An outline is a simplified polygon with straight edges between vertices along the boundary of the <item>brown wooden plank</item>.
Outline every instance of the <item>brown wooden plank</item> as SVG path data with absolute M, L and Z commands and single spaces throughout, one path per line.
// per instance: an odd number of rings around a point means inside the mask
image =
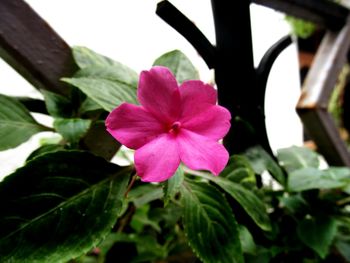
M 338 32 L 334 32 L 328 31 L 323 39 L 314 59 L 313 63 L 308 73 L 304 82 L 302 93 L 297 106 L 297 110 L 299 115 L 302 120 L 304 125 L 311 137 L 315 142 L 320 153 L 325 157 L 329 164 L 334 165 L 343 165 L 350 166 L 350 155 L 344 142 L 341 138 L 338 130 L 332 117 L 328 111 L 328 105 L 331 94 L 334 88 L 339 74 L 346 61 L 347 54 L 350 44 L 350 21 Z
M 64 76 L 71 76 L 77 68 L 73 61 L 70 48 L 62 38 L 25 2 L 21 0 L 0 0 L 0 56 L 26 79 L 36 87 L 48 90 L 65 95 L 68 95 L 69 87 L 58 80 Z
M 330 165 L 339 166 L 346 166 L 350 167 L 350 155 L 344 142 L 341 138 L 339 132 L 331 115 L 324 109 L 319 108 L 309 109 L 302 109 L 298 108 L 298 113 L 302 120 L 308 133 L 317 146 L 317 151 L 321 153 L 325 158 Z
M 74 62 L 70 48 L 62 38 L 26 3 L 21 0 L 0 0 L 0 56 L 24 77 L 37 88 L 49 90 L 64 95 L 68 95 L 71 88 L 60 81 L 60 78 L 70 76 L 78 69 Z M 84 138 L 83 147 L 90 151 L 107 159 L 111 159 L 121 145 L 107 133 L 103 123 L 92 127 Z M 32 101 L 21 101 L 31 110 L 38 110 L 38 101 L 34 106 Z M 42 106 L 39 110 L 43 111 Z

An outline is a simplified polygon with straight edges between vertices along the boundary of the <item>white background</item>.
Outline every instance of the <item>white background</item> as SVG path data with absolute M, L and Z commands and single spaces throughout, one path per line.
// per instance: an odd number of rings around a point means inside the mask
M 199 70 L 201 79 L 206 82 L 213 79 L 213 72 L 207 69 L 205 64 L 189 43 L 155 14 L 157 0 L 57 0 L 26 0 L 55 30 L 71 46 L 76 45 L 85 46 L 125 64 L 138 71 L 150 68 L 155 58 L 168 51 L 178 49 L 185 53 Z M 274 66 L 268 84 L 266 103 L 266 118 L 271 145 L 274 150 L 293 145 L 301 145 L 302 139 L 301 124 L 295 112 L 295 106 L 300 92 L 296 46 L 292 45 L 281 54 Z M 263 55 L 268 48 L 283 36 L 289 33 L 290 29 L 282 14 L 266 8 L 252 5 L 251 11 L 252 15 L 253 40 L 255 64 L 257 65 Z M 176 6 L 196 24 L 213 44 L 215 44 L 215 37 L 210 0 L 172 0 L 171 2 Z M 40 97 L 38 92 L 0 59 L 0 92 L 9 95 Z M 22 165 L 29 153 L 39 145 L 39 138 L 50 136 L 46 133 L 35 136 L 28 142 L 16 148 L 0 153 L 0 179 Z M 235 84 L 235 79 L 233 74 L 231 83 Z

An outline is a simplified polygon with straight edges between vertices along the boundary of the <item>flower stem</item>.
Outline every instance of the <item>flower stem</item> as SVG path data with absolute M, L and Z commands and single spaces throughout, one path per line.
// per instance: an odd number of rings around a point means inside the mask
M 127 196 L 135 182 L 137 178 L 137 174 L 135 173 L 132 178 L 129 184 L 124 196 L 125 196 L 126 199 L 127 197 Z

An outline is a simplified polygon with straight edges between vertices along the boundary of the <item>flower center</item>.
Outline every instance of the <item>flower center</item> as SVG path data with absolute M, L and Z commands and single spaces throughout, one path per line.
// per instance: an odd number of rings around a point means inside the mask
M 181 123 L 177 121 L 173 123 L 170 127 L 169 131 L 170 133 L 174 133 L 176 134 L 180 131 L 181 125 Z

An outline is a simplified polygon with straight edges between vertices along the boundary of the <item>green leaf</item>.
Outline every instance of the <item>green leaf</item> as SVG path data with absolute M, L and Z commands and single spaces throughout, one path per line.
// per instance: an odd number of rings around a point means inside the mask
M 136 95 L 136 89 L 138 81 L 138 74 L 128 67 L 118 62 L 97 53 L 84 47 L 73 47 L 73 55 L 77 64 L 82 69 L 76 73 L 73 78 L 64 78 L 62 80 L 76 87 L 89 97 L 83 104 L 80 109 L 81 112 L 84 112 L 97 109 L 101 107 L 109 112 L 123 102 L 128 102 L 137 104 Z M 99 105 L 98 108 L 92 101 Z
M 81 113 L 85 113 L 91 111 L 100 110 L 103 108 L 93 100 L 91 98 L 87 97 L 86 98 L 80 106 L 79 111 Z
M 298 195 L 287 195 L 281 196 L 279 199 L 281 208 L 286 208 L 286 209 L 289 213 L 294 214 L 307 213 L 310 209 L 309 205 L 305 199 L 303 198 L 301 194 L 296 194 Z
M 222 194 L 214 187 L 208 184 L 200 182 L 194 182 L 186 181 L 181 189 L 182 197 L 182 201 L 184 208 L 184 216 L 183 218 L 184 228 L 189 244 L 203 262 L 213 263 L 226 262 L 243 262 L 242 252 L 239 237 L 238 226 L 228 203 Z
M 337 227 L 336 222 L 333 218 L 322 215 L 324 216 L 319 216 L 315 218 L 305 218 L 304 220 L 300 221 L 297 228 L 297 232 L 299 237 L 303 243 L 315 251 L 320 257 L 324 259 L 327 255 L 331 244 L 335 236 L 337 231 Z
M 339 188 L 344 187 L 349 184 L 350 176 L 350 169 L 346 167 L 332 167 L 324 170 L 320 170 L 316 168 L 309 167 L 297 170 L 289 174 L 288 181 L 288 187 L 289 191 L 293 191 L 297 192 L 302 191 L 313 189 L 326 189 Z
M 97 72 L 101 72 L 104 74 L 110 70 L 111 70 L 123 79 L 127 78 L 129 80 L 125 83 L 137 83 L 138 75 L 135 71 L 119 62 L 113 60 L 105 56 L 99 54 L 85 47 L 74 46 L 72 50 L 74 59 L 78 66 L 82 69 L 88 68 L 92 69 L 94 75 Z
M 165 206 L 168 205 L 169 201 L 173 199 L 175 195 L 179 192 L 184 179 L 184 172 L 180 165 L 175 174 L 169 179 L 164 183 L 163 192 L 164 190 L 164 202 Z
M 283 186 L 285 186 L 286 182 L 284 173 L 280 167 L 275 161 L 262 147 L 259 146 L 248 149 L 245 153 L 245 154 L 254 170 L 257 174 L 261 174 L 265 171 L 266 171 L 270 172 L 273 177 Z
M 160 227 L 156 221 L 150 219 L 148 215 L 150 209 L 150 205 L 148 204 L 138 208 L 135 212 L 130 223 L 130 225 L 136 232 L 140 234 L 143 230 L 145 226 L 149 226 L 159 233 L 161 232 L 161 228 Z
M 128 196 L 129 201 L 132 201 L 136 207 L 140 207 L 146 204 L 155 200 L 163 198 L 163 190 L 157 185 L 148 184 L 144 184 L 133 188 L 129 193 Z
M 346 261 L 344 262 L 349 262 L 350 260 L 350 244 L 349 240 L 345 241 L 341 240 L 337 240 L 335 244 L 336 247 L 339 253 L 344 257 Z
M 35 150 L 28 156 L 26 160 L 27 162 L 35 158 L 40 155 L 52 152 L 56 152 L 57 151 L 65 149 L 63 145 L 55 144 L 46 144 L 48 145 L 44 145 Z
M 255 183 L 256 182 L 255 177 L 255 173 L 248 160 L 245 156 L 236 155 L 232 156 L 231 156 L 227 165 L 220 175 L 220 177 L 224 177 L 234 182 L 240 183 L 246 181 Z
M 63 137 L 65 139 L 69 142 L 74 143 L 78 142 L 87 132 L 89 129 L 91 125 L 92 121 L 88 119 L 64 119 L 60 118 L 54 120 L 54 127 Z
M 158 58 L 157 58 L 153 64 L 155 67 L 155 65 L 159 65 L 167 67 L 172 71 L 176 78 L 179 83 L 181 83 L 185 81 L 186 80 L 192 80 L 199 79 L 199 75 L 197 70 L 195 68 L 191 62 L 181 51 L 177 50 L 174 50 L 164 54 Z
M 242 248 L 243 252 L 253 254 L 257 253 L 256 252 L 256 245 L 252 236 L 248 229 L 244 226 L 243 225 L 239 225 L 239 234 Z
M 41 90 L 41 92 L 45 98 L 45 102 L 47 110 L 51 116 L 56 117 L 67 118 L 72 117 L 73 113 L 73 109 L 72 104 L 69 99 L 61 95 L 45 90 Z
M 294 146 L 289 148 L 279 149 L 277 153 L 277 157 L 280 163 L 286 170 L 289 173 L 302 168 L 312 167 L 317 168 L 319 167 L 319 158 L 318 154 L 311 150 L 307 148 L 303 147 L 298 147 Z
M 104 109 L 110 112 L 111 111 L 122 103 L 127 102 L 137 104 L 136 94 L 136 90 L 131 87 L 131 86 L 124 83 L 101 78 L 87 77 L 80 78 L 65 78 L 61 80 L 68 83 L 78 88 L 90 98 Z
M 49 262 L 66 262 L 85 253 L 98 244 L 110 231 L 120 213 L 129 178 L 130 167 L 122 168 L 86 152 L 65 151 L 51 153 L 37 157 L 26 165 L 4 179 L 0 184 L 0 248 L 0 257 L 2 262 L 44 263 Z
M 76 78 L 88 77 L 92 78 L 103 79 L 120 82 L 130 86 L 132 88 L 136 89 L 137 87 L 138 81 L 138 77 L 137 73 L 133 71 L 129 72 L 132 69 L 126 69 L 122 67 L 116 66 L 100 66 L 94 65 L 92 66 L 86 67 L 78 71 L 74 76 Z
M 49 130 L 49 129 L 36 122 L 27 109 L 20 103 L 16 100 L 7 96 L 0 94 L 0 151 L 9 149 L 17 146 L 28 140 L 31 136 L 39 132 L 45 131 Z
M 271 231 L 271 223 L 266 210 L 265 204 L 251 191 L 245 188 L 241 185 L 233 182 L 223 177 L 216 177 L 204 174 L 200 176 L 210 180 L 219 186 L 227 193 L 239 203 L 247 213 L 260 228 L 266 231 Z

